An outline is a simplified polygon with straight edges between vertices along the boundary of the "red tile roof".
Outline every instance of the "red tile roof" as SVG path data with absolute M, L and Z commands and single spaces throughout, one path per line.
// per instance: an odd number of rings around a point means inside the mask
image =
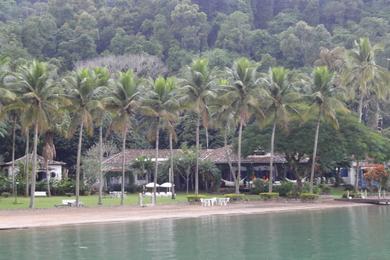
M 217 164 L 227 164 L 228 162 L 226 154 L 229 148 L 230 152 L 230 159 L 233 164 L 238 162 L 238 158 L 237 154 L 231 152 L 231 146 L 214 149 L 200 150 L 200 160 L 209 160 Z M 155 149 L 128 149 L 125 151 L 126 163 L 127 165 L 133 162 L 137 158 L 141 156 L 149 157 L 154 162 L 155 154 Z M 121 169 L 122 161 L 122 153 L 118 153 L 106 159 L 103 163 L 104 167 L 106 171 L 116 171 Z M 241 162 L 244 163 L 267 164 L 270 162 L 270 153 L 265 155 L 252 155 L 245 158 L 242 158 Z M 158 161 L 163 161 L 167 160 L 170 156 L 170 149 L 160 149 Z M 287 163 L 283 156 L 279 155 L 274 155 L 274 163 L 276 164 Z M 181 149 L 174 149 L 173 152 L 174 156 L 175 156 L 183 152 Z
M 49 165 L 66 165 L 66 163 L 64 162 L 52 160 L 49 160 Z M 26 155 L 24 156 L 19 158 L 15 160 L 15 164 L 16 166 L 19 162 L 24 163 L 25 163 L 25 161 Z M 39 164 L 43 165 L 44 163 L 44 157 L 37 155 L 37 159 Z M 12 165 L 12 161 L 8 162 L 7 162 L 0 164 L 2 166 L 10 166 Z M 28 156 L 29 161 L 31 162 L 34 155 L 30 154 Z

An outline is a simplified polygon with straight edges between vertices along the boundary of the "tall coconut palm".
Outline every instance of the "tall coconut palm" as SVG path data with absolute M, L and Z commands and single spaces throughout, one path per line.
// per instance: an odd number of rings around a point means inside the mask
M 147 116 L 153 118 L 150 126 L 155 132 L 155 161 L 154 182 L 153 197 L 152 204 L 154 205 L 156 202 L 157 179 L 158 169 L 159 138 L 161 127 L 165 128 L 170 133 L 170 142 L 174 131 L 174 125 L 178 117 L 176 112 L 179 106 L 176 97 L 174 96 L 175 82 L 172 78 L 165 78 L 160 76 L 155 80 L 151 82 L 150 87 L 142 101 L 141 111 Z
M 267 93 L 259 87 L 259 81 L 257 73 L 257 65 L 245 58 L 240 58 L 234 62 L 232 69 L 226 69 L 232 83 L 226 86 L 224 92 L 225 92 L 221 98 L 225 100 L 226 104 L 234 109 L 235 118 L 237 118 L 239 130 L 238 137 L 238 171 L 233 175 L 235 183 L 235 192 L 239 194 L 239 189 L 241 177 L 241 152 L 242 134 L 243 128 L 247 123 L 253 114 L 260 118 L 264 116 L 261 106 L 262 100 Z
M 49 197 L 51 196 L 50 181 L 51 178 L 49 170 L 49 162 L 53 160 L 56 156 L 56 151 L 54 143 L 54 132 L 51 130 L 49 130 L 45 132 L 44 144 L 42 152 L 42 155 L 44 159 L 45 170 L 46 172 L 47 190 L 47 194 Z
M 110 95 L 104 99 L 107 109 L 113 111 L 114 115 L 112 122 L 113 129 L 122 134 L 122 173 L 121 196 L 121 200 L 120 204 L 123 205 L 124 203 L 125 175 L 126 167 L 126 159 L 125 155 L 126 143 L 126 139 L 129 128 L 132 126 L 131 122 L 132 118 L 139 107 L 140 106 L 139 97 L 140 94 L 139 89 L 141 82 L 134 74 L 130 69 L 129 71 L 120 73 L 119 74 L 117 79 L 113 81 Z
M 344 79 L 347 86 L 351 86 L 351 90 L 355 91 L 353 96 L 357 96 L 359 101 L 357 112 L 359 116 L 359 122 L 363 121 L 364 102 L 372 93 L 378 100 L 385 98 L 387 93 L 389 92 L 387 83 L 389 76 L 387 70 L 376 64 L 375 59 L 375 53 L 381 49 L 380 45 L 372 46 L 368 38 L 361 38 L 355 42 L 355 48 L 348 53 L 347 66 Z
M 29 169 L 29 163 L 30 159 L 29 157 L 30 151 L 29 153 L 30 147 L 30 131 L 29 127 L 25 127 L 24 133 L 25 135 L 25 160 L 24 164 L 25 182 L 25 196 L 27 197 L 29 194 L 29 185 L 30 179 L 29 174 L 30 176 Z
M 11 75 L 7 83 L 14 88 L 21 102 L 26 105 L 24 112 L 21 116 L 23 122 L 28 126 L 32 126 L 34 130 L 33 154 L 30 199 L 29 207 L 34 209 L 34 196 L 36 180 L 37 162 L 37 147 L 40 132 L 44 132 L 49 126 L 49 118 L 57 114 L 58 106 L 58 102 L 61 96 L 61 89 L 54 83 L 53 78 L 56 72 L 48 64 L 43 62 L 33 61 L 33 62 L 19 67 L 16 72 Z
M 310 192 L 313 193 L 313 184 L 316 161 L 317 154 L 318 140 L 321 120 L 323 119 L 331 122 L 334 127 L 338 129 L 337 111 L 345 112 L 347 110 L 344 103 L 340 99 L 341 88 L 336 86 L 332 84 L 332 80 L 333 74 L 329 72 L 327 67 L 316 67 L 313 72 L 311 84 L 311 92 L 310 94 L 311 104 L 309 112 L 307 115 L 317 114 L 316 119 L 316 130 L 315 135 L 310 178 Z
M 195 195 L 199 194 L 199 151 L 200 147 L 199 142 L 199 134 L 201 121 L 204 127 L 208 128 L 209 112 L 208 103 L 209 99 L 215 97 L 214 88 L 213 89 L 214 84 L 213 75 L 208 65 L 208 60 L 206 59 L 200 58 L 193 61 L 190 67 L 187 68 L 187 74 L 183 82 L 183 85 L 180 90 L 181 92 L 181 103 L 186 104 L 191 111 L 195 112 L 197 116 L 196 131 L 196 156 L 197 158 L 195 170 Z
M 72 113 L 71 125 L 69 129 L 69 135 L 73 134 L 76 129 L 79 128 L 78 144 L 76 166 L 76 185 L 75 189 L 76 197 L 76 206 L 79 207 L 80 184 L 81 154 L 83 134 L 84 128 L 88 134 L 93 135 L 93 120 L 92 111 L 99 109 L 103 109 L 102 103 L 96 98 L 96 85 L 95 85 L 88 69 L 81 69 L 70 74 L 63 79 L 63 85 L 65 86 L 66 98 L 71 102 L 69 108 Z
M 7 87 L 5 82 L 5 78 L 10 71 L 9 64 L 9 59 L 6 57 L 0 56 L 0 111 L 1 113 L 4 102 L 13 101 L 14 101 L 16 97 L 15 93 L 11 92 L 13 91 Z
M 269 192 L 272 192 L 273 168 L 274 153 L 275 133 L 277 125 L 279 122 L 283 127 L 287 127 L 290 112 L 298 113 L 293 104 L 297 101 L 298 97 L 297 92 L 293 91 L 292 84 L 289 83 L 288 78 L 288 70 L 282 67 L 275 67 L 269 69 L 268 75 L 263 78 L 270 102 L 270 105 L 267 109 L 272 122 L 271 148 L 270 161 L 269 186 Z
M 104 182 L 103 177 L 102 163 L 103 159 L 103 126 L 105 121 L 110 118 L 108 112 L 104 106 L 104 102 L 102 102 L 102 106 L 97 107 L 97 109 L 93 111 L 93 116 L 94 120 L 99 127 L 99 186 L 98 205 L 102 205 L 103 190 L 103 186 Z M 108 90 L 110 82 L 110 74 L 107 68 L 97 67 L 89 74 L 92 79 L 94 85 L 95 83 L 96 93 L 96 98 L 99 100 L 103 100 L 106 95 L 108 94 L 109 90 Z
M 234 108 L 230 104 L 230 100 L 224 100 L 223 95 L 225 91 L 226 86 L 229 85 L 229 81 L 225 79 L 220 79 L 218 82 L 218 88 L 216 92 L 218 97 L 214 100 L 210 106 L 212 122 L 213 126 L 223 132 L 225 153 L 225 157 L 228 163 L 231 175 L 234 179 L 234 171 L 233 166 L 231 160 L 231 150 L 229 146 L 229 142 L 228 138 L 232 131 L 230 130 L 234 129 L 237 124 L 237 121 L 235 117 Z M 220 76 L 223 77 L 223 75 Z

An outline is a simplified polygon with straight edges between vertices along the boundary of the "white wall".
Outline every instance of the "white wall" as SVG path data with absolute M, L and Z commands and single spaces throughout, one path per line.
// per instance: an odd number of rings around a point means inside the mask
M 49 167 L 49 171 L 51 179 L 53 179 L 59 181 L 62 179 L 62 166 L 60 165 L 50 165 Z M 8 175 L 9 179 L 13 179 L 12 178 L 11 172 L 12 166 L 7 166 L 9 167 L 5 168 L 8 173 Z M 19 168 L 17 167 L 15 167 L 14 173 L 17 175 L 19 171 Z M 44 169 L 39 169 L 42 170 Z M 54 175 L 55 173 L 55 177 Z

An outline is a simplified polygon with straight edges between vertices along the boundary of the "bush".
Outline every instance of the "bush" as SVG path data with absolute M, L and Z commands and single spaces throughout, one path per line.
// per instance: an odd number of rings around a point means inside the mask
M 265 200 L 277 199 L 279 197 L 279 193 L 275 192 L 270 192 L 272 193 L 260 193 L 260 197 Z
M 288 191 L 287 197 L 289 198 L 293 198 L 295 199 L 299 198 L 300 194 L 301 194 L 301 190 L 297 185 L 293 185 L 292 189 L 289 193 Z
M 200 202 L 200 199 L 206 198 L 206 196 L 204 195 L 187 195 L 187 198 L 188 202 L 192 203 L 195 202 Z
M 361 194 L 356 193 L 354 192 L 350 192 L 349 195 L 351 198 L 361 198 Z M 348 194 L 346 191 L 342 196 L 342 198 L 348 198 Z
M 350 184 L 346 184 L 345 186 L 344 184 L 344 190 L 347 191 L 347 190 L 352 191 L 354 190 L 354 186 Z
M 311 201 L 315 200 L 319 198 L 319 195 L 318 194 L 310 193 L 301 193 L 300 195 L 300 199 L 303 201 Z
M 310 193 L 310 184 L 308 183 L 304 183 L 302 190 L 302 193 Z M 321 189 L 317 186 L 313 186 L 313 193 L 315 194 L 319 194 L 320 190 Z
M 255 181 L 254 179 L 250 192 L 252 194 L 257 194 L 261 193 L 269 191 L 268 190 L 268 182 L 266 182 L 262 179 L 256 179 Z
M 54 195 L 65 195 L 67 194 L 74 193 L 75 189 L 75 184 L 73 180 L 69 179 L 63 179 L 59 181 L 55 181 L 52 183 L 51 192 Z
M 330 194 L 331 188 L 328 186 L 323 186 L 321 189 L 321 194 Z
M 5 177 L 3 172 L 0 171 L 0 192 L 7 192 L 11 191 L 11 187 L 10 183 L 11 183 L 9 179 L 7 178 L 9 177 Z
M 245 195 L 243 194 L 238 194 L 232 193 L 234 194 L 224 194 L 224 197 L 229 198 L 230 198 L 231 201 L 239 201 L 244 199 L 245 197 Z
M 289 182 L 282 182 L 280 186 L 276 186 L 275 188 L 275 192 L 277 191 L 279 194 L 279 196 L 284 197 L 288 196 L 288 195 L 293 189 L 295 185 L 293 183 Z
M 2 197 L 7 198 L 11 196 L 11 193 L 9 192 L 2 192 L 1 195 Z

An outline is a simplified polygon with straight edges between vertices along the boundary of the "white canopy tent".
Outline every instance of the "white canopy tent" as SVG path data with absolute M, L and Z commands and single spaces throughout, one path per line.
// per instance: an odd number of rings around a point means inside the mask
M 154 183 L 152 182 L 147 184 L 144 186 L 147 188 L 154 188 Z M 156 187 L 160 187 L 160 185 L 158 184 L 156 184 Z

